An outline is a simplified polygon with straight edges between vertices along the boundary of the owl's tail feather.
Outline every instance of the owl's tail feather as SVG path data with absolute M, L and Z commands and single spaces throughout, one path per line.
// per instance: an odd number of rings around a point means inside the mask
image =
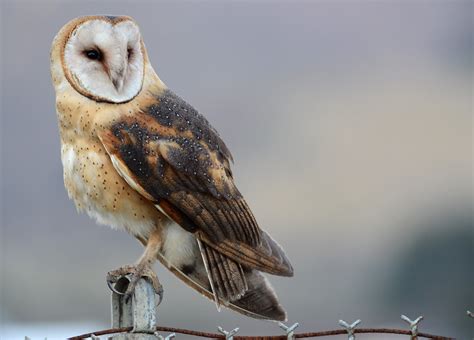
M 253 318 L 277 321 L 286 321 L 286 313 L 279 301 L 272 287 L 266 278 L 257 270 L 242 266 L 242 271 L 248 288 L 243 296 L 238 297 L 236 300 L 228 301 L 219 298 L 220 304 L 240 313 Z M 210 282 L 202 261 L 196 263 L 194 270 L 190 272 L 179 268 L 169 261 L 162 254 L 158 254 L 158 260 L 174 274 L 189 286 L 196 290 L 210 300 L 215 300 L 215 295 L 211 287 Z
M 234 305 L 229 307 L 244 314 L 255 318 L 279 321 L 286 321 L 287 317 L 286 312 L 280 304 L 276 295 L 272 287 L 266 278 L 259 272 L 253 269 L 249 269 L 246 276 L 249 288 L 242 298 L 231 303 Z
M 242 265 L 234 261 L 197 239 L 199 247 L 214 297 L 217 306 L 220 306 L 220 300 L 229 301 L 235 301 L 240 299 L 248 289 L 245 273 L 243 271 Z

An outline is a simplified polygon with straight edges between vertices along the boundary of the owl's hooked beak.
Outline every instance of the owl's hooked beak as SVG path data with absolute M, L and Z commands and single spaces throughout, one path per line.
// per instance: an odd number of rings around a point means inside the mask
M 120 58 L 115 59 L 117 60 L 112 60 L 108 69 L 109 76 L 118 94 L 119 93 L 121 92 L 125 82 L 125 78 L 127 74 L 128 66 L 128 60 Z
M 116 92 L 121 92 L 121 90 L 124 84 L 125 77 L 126 71 L 125 67 L 121 67 L 117 72 L 111 72 L 113 73 L 109 75 L 115 88 L 118 91 Z

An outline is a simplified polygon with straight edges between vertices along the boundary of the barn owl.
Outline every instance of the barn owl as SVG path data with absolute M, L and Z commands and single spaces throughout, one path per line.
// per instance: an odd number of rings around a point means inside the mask
M 126 294 L 131 294 L 139 278 L 146 277 L 159 295 L 162 291 L 158 278 L 151 268 L 156 259 L 188 285 L 215 302 L 251 317 L 272 320 L 286 320 L 286 314 L 270 284 L 261 272 L 282 276 L 293 276 L 293 269 L 283 250 L 271 236 L 259 227 L 248 205 L 235 185 L 231 168 L 232 155 L 218 133 L 200 113 L 169 89 L 160 79 L 150 64 L 139 28 L 132 18 L 124 16 L 88 16 L 72 20 L 61 29 L 52 43 L 51 56 L 51 73 L 56 95 L 56 108 L 60 133 L 64 181 L 69 197 L 73 199 L 78 210 L 85 212 L 99 223 L 126 231 L 139 240 L 145 247 L 143 254 L 135 264 L 124 266 L 107 274 L 107 282 L 112 286 L 121 277 L 126 276 L 130 282 Z

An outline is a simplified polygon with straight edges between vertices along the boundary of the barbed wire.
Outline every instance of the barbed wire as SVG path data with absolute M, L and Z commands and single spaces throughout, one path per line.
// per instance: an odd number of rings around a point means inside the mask
M 277 335 L 257 335 L 241 336 L 236 334 L 239 328 L 228 331 L 218 326 L 219 333 L 205 332 L 188 329 L 162 326 L 157 326 L 156 321 L 157 307 L 156 294 L 151 284 L 146 280 L 140 280 L 135 288 L 133 296 L 133 303 L 121 294 L 113 290 L 112 299 L 112 328 L 92 332 L 68 338 L 68 340 L 77 340 L 89 338 L 98 339 L 103 335 L 119 334 L 135 330 L 139 330 L 143 334 L 154 334 L 158 339 L 169 340 L 179 334 L 211 339 L 234 340 L 291 340 L 305 338 L 312 338 L 339 335 L 347 335 L 349 340 L 355 340 L 355 334 L 388 334 L 410 336 L 411 340 L 423 338 L 439 340 L 451 340 L 456 338 L 419 332 L 419 325 L 424 316 L 419 316 L 413 320 L 402 314 L 401 319 L 409 325 L 410 329 L 376 328 L 356 328 L 362 321 L 359 319 L 351 323 L 339 319 L 339 324 L 342 329 L 301 333 L 295 333 L 295 329 L 299 326 L 299 322 L 289 326 L 279 322 L 278 326 L 287 334 Z M 157 332 L 165 332 L 170 333 L 166 338 Z M 468 317 L 474 318 L 474 313 L 466 311 Z
M 155 331 L 175 333 L 213 339 L 225 339 L 225 336 L 221 334 L 197 331 L 193 330 L 170 327 L 158 326 Z M 97 336 L 127 332 L 131 331 L 134 327 L 125 327 L 121 328 L 113 328 L 87 333 L 69 338 L 67 340 L 78 340 Z M 354 333 L 361 334 L 365 333 L 380 334 L 411 335 L 411 331 L 407 330 L 384 328 L 361 328 L 354 330 Z M 299 333 L 294 334 L 294 338 L 311 338 L 347 334 L 347 330 L 342 329 L 337 330 L 321 331 L 317 332 Z M 234 336 L 234 340 L 287 340 L 287 335 L 276 335 L 274 336 Z M 416 335 L 420 338 L 425 338 L 439 340 L 452 340 L 456 338 L 434 335 L 420 332 Z

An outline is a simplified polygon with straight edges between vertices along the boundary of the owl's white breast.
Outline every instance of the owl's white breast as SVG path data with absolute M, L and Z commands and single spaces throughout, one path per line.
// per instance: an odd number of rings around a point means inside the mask
M 93 151 L 81 151 L 66 143 L 62 144 L 61 153 L 64 172 L 64 181 L 70 198 L 73 199 L 79 211 L 84 211 L 99 223 L 123 230 L 146 239 L 152 229 L 161 228 L 163 232 L 162 255 L 172 264 L 178 268 L 187 265 L 199 264 L 196 269 L 201 268 L 203 272 L 199 274 L 205 276 L 195 236 L 167 218 L 152 204 L 144 199 L 122 180 L 111 164 L 110 160 L 106 154 Z
M 61 148 L 61 155 L 63 166 L 64 181 L 69 197 L 73 199 L 79 211 L 84 211 L 100 224 L 108 225 L 114 228 L 124 230 L 132 234 L 146 238 L 152 229 L 163 224 L 164 218 L 151 203 L 146 201 L 123 181 L 113 168 L 108 157 L 105 153 L 99 153 L 95 151 L 77 151 L 81 149 L 64 142 Z

